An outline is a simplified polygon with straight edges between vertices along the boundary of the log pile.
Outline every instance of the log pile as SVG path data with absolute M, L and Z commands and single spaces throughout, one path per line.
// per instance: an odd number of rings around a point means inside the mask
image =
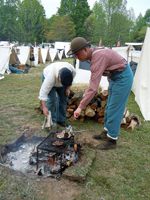
M 88 105 L 81 111 L 81 115 L 79 117 L 80 122 L 83 123 L 85 119 L 89 119 L 88 120 L 92 118 L 96 120 L 98 123 L 103 124 L 104 124 L 104 116 L 105 110 L 107 103 L 108 94 L 108 90 L 105 90 L 100 93 L 96 93 L 94 97 Z M 83 91 L 81 91 L 73 92 L 71 89 L 70 94 L 70 95 L 68 99 L 68 104 L 66 107 L 66 117 L 71 121 L 75 120 L 73 114 L 75 110 L 76 110 L 80 103 L 84 95 Z M 133 131 L 136 125 L 142 126 L 141 120 L 138 115 L 134 114 L 130 114 L 128 108 L 125 108 L 125 109 L 122 120 L 121 125 L 122 128 L 126 128 L 127 131 Z M 43 111 L 41 102 L 40 100 L 40 105 L 34 108 L 41 114 L 43 114 Z
M 81 115 L 79 117 L 81 123 L 86 119 L 94 118 L 96 121 L 102 124 L 104 124 L 104 116 L 105 110 L 107 103 L 108 94 L 108 90 L 105 90 L 99 94 L 97 92 L 91 102 L 87 105 L 88 106 L 81 111 Z M 137 125 L 141 126 L 142 125 L 141 120 L 138 115 L 134 114 L 130 114 L 128 108 L 125 108 L 125 109 L 122 120 L 121 125 L 122 128 L 126 128 L 127 131 L 131 131 L 134 130 L 135 126 Z M 75 111 L 83 97 L 83 92 L 80 91 L 75 93 L 71 92 L 71 94 L 69 98 L 68 106 L 66 106 L 66 115 L 71 121 L 74 119 L 73 116 L 74 111 Z
M 125 109 L 122 120 L 121 125 L 122 128 L 126 128 L 127 131 L 131 131 L 134 130 L 135 126 L 137 125 L 141 126 L 142 125 L 141 120 L 138 115 L 134 114 L 135 113 L 129 114 L 129 111 L 126 107 Z
M 94 97 L 88 105 L 81 111 L 81 115 L 79 116 L 80 122 L 82 122 L 86 119 L 93 118 L 97 121 L 102 124 L 104 123 L 104 115 L 105 109 L 107 102 L 108 94 L 108 90 L 104 90 L 104 91 L 99 94 L 100 93 L 96 93 Z M 69 97 L 68 105 L 66 107 L 66 116 L 71 120 L 72 120 L 72 116 L 74 112 L 79 105 L 83 97 L 83 92 L 81 91 L 74 93 L 72 90 Z

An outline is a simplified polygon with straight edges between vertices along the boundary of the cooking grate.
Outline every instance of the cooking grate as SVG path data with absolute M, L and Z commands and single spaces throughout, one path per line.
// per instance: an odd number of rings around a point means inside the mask
M 70 144 L 73 143 L 74 145 L 74 136 L 69 137 L 71 138 L 65 139 L 57 138 L 57 137 L 56 133 L 53 132 L 49 134 L 37 147 L 37 170 L 38 168 L 38 151 L 40 150 L 44 150 L 52 153 L 56 153 L 60 155 L 62 155 Z M 57 141 L 62 142 L 62 145 L 58 146 L 54 146 L 53 143 Z

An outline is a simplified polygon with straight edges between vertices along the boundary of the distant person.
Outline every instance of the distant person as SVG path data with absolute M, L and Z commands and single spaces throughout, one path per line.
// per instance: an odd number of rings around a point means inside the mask
M 28 46 L 33 48 L 33 46 L 30 42 L 29 40 L 27 47 Z
M 66 127 L 69 125 L 65 122 L 66 116 L 66 108 L 68 97 L 70 94 L 70 87 L 76 74 L 76 70 L 75 69 L 70 63 L 66 62 L 54 62 L 43 69 L 42 80 L 43 83 L 40 90 L 39 95 L 39 99 L 41 100 L 43 108 L 43 112 L 46 117 L 48 116 L 49 112 L 50 111 L 51 111 L 52 121 L 55 125 L 56 122 L 59 126 Z M 56 94 L 57 92 L 57 96 L 56 98 Z
M 98 145 L 97 144 L 97 148 L 103 150 L 112 149 L 116 148 L 116 142 L 118 138 L 121 123 L 126 104 L 131 90 L 133 79 L 133 74 L 130 67 L 125 59 L 118 54 L 118 53 L 111 49 L 107 48 L 97 47 L 93 49 L 88 46 L 93 41 L 87 41 L 81 37 L 77 37 L 71 41 L 71 48 L 67 53 L 70 57 L 70 55 L 74 54 L 76 59 L 78 59 L 82 62 L 87 61 L 85 60 L 90 60 L 91 75 L 89 88 L 87 90 L 83 98 L 78 107 L 74 112 L 74 117 L 75 121 L 81 114 L 81 110 L 87 106 L 93 98 L 97 91 L 102 76 L 107 76 L 110 81 L 109 88 L 109 93 L 106 107 L 105 111 L 104 124 L 104 129 L 101 134 L 93 136 L 96 139 L 106 140 L 107 141 Z

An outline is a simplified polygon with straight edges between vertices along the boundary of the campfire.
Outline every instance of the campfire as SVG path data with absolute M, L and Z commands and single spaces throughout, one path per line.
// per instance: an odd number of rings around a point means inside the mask
M 20 145 L 18 150 L 9 152 L 6 157 L 5 164 L 10 166 L 12 169 L 21 171 L 25 173 L 34 173 L 34 174 L 46 177 L 56 178 L 58 180 L 60 179 L 62 174 L 65 169 L 73 165 L 78 162 L 78 161 L 81 156 L 81 147 L 80 145 L 75 143 L 74 139 L 74 135 L 69 131 L 68 130 L 65 130 L 61 131 L 52 132 L 45 138 L 40 139 L 40 138 L 35 142 L 34 140 L 34 143 L 30 142 L 26 143 L 23 143 Z

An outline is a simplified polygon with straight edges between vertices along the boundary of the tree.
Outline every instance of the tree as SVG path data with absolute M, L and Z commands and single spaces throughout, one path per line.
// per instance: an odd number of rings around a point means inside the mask
M 76 34 L 75 30 L 75 26 L 71 20 L 71 18 L 67 15 L 63 16 L 56 16 L 52 25 L 49 33 L 47 37 L 47 40 L 50 41 L 70 41 L 74 38 Z
M 150 25 L 150 9 L 148 9 L 145 14 L 144 19 L 145 25 L 148 24 Z
M 145 27 L 142 27 L 140 31 L 138 31 L 136 39 L 137 42 L 144 42 L 145 37 L 147 29 L 147 26 L 143 26 Z
M 40 4 L 38 0 L 25 0 L 21 2 L 19 2 L 18 7 L 18 26 L 20 30 L 20 40 L 26 43 L 29 41 L 33 44 L 36 40 L 37 43 L 41 41 L 43 37 L 43 27 L 44 23 L 45 13 L 43 6 L 41 5 Z
M 85 20 L 91 13 L 87 0 L 61 0 L 61 5 L 59 9 L 58 10 L 58 14 L 62 16 L 66 15 L 67 14 L 71 17 L 73 22 L 76 26 L 76 36 L 80 36 L 85 37 L 86 34 L 84 28 L 83 28 Z
M 144 27 L 146 24 L 144 19 L 141 13 L 140 13 L 136 20 L 136 22 L 132 32 L 132 36 L 133 40 L 132 39 L 133 43 L 135 41 L 139 42 L 137 41 L 141 40 L 142 37 L 140 36 L 141 34 L 139 32 L 141 31 L 142 27 Z M 142 35 L 144 34 L 142 32 L 144 31 L 140 32 L 142 33 Z
M 83 27 L 86 33 L 85 39 L 88 41 L 89 40 L 93 39 L 94 33 L 94 22 L 96 19 L 94 14 L 93 13 L 85 20 L 84 25 L 84 27 Z
M 13 40 L 16 34 L 15 33 L 16 26 L 17 10 L 17 2 L 19 1 L 15 0 L 10 0 L 4 1 L 0 0 L 0 30 L 1 30 L 0 32 L 0 36 L 1 40 L 5 40 L 9 39 L 11 41 Z
M 59 7 L 57 14 L 58 12 L 58 15 L 62 16 L 71 14 L 71 12 L 72 14 L 76 5 L 76 0 L 61 0 L 61 2 L 60 9 Z
M 118 38 L 119 34 L 120 35 L 122 44 L 128 39 L 130 38 L 130 30 L 132 30 L 134 24 L 132 20 L 134 15 L 131 16 L 129 12 L 127 11 L 126 6 L 126 1 L 124 0 L 100 0 L 99 3 L 94 4 L 93 12 L 96 18 L 94 28 L 95 31 L 94 36 L 94 41 L 98 44 L 100 38 L 102 38 L 103 44 L 103 45 L 108 46 L 116 46 Z

